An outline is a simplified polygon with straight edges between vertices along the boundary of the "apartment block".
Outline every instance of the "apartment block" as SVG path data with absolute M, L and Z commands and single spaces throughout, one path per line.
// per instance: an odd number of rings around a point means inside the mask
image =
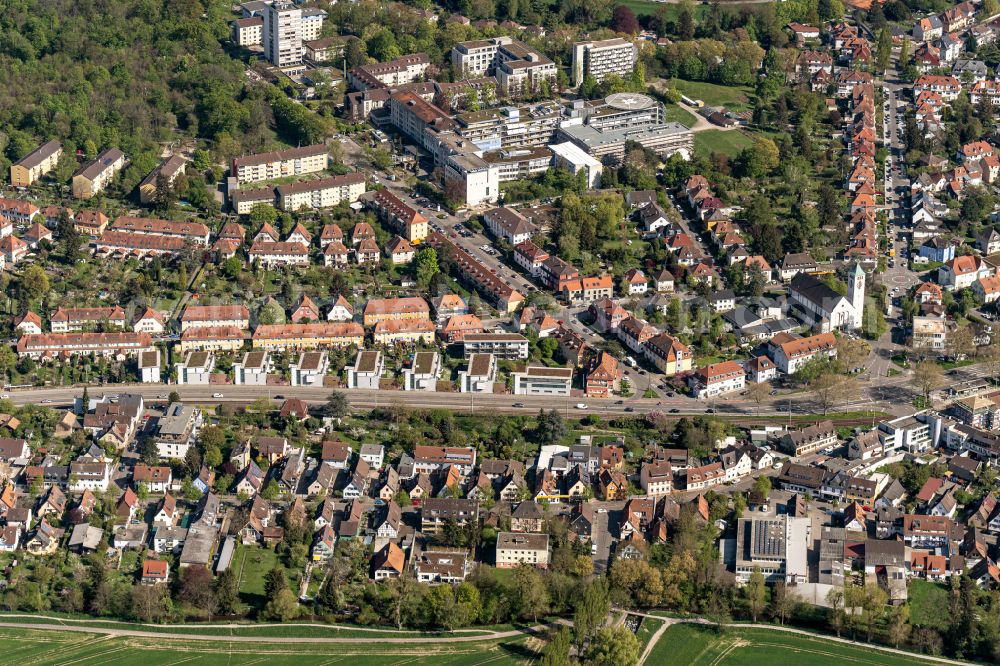
M 181 239 L 183 241 L 207 247 L 209 239 L 209 230 L 206 225 L 195 222 L 180 222 L 151 218 L 140 218 L 125 216 L 121 216 L 112 223 L 109 231 L 127 233 L 136 235 L 159 236 Z
M 234 158 L 232 162 L 231 175 L 235 176 L 239 183 L 250 183 L 324 171 L 328 165 L 328 150 L 324 143 Z
M 430 316 L 430 309 L 427 301 L 419 297 L 401 297 L 403 298 L 371 299 L 366 303 L 363 314 L 363 321 L 365 326 L 373 326 L 382 321 L 399 320 L 428 320 Z
M 406 204 L 386 188 L 384 188 L 375 193 L 371 200 L 371 204 L 380 220 L 387 224 L 403 238 L 412 243 L 421 241 L 428 236 L 429 226 L 427 218 L 410 206 Z
M 11 185 L 15 187 L 29 187 L 37 181 L 44 175 L 56 167 L 63 152 L 62 145 L 58 141 L 50 140 L 40 146 L 10 167 L 10 173 Z
M 267 377 L 272 368 L 268 352 L 264 351 L 251 351 L 245 353 L 240 361 L 233 364 L 233 383 L 237 385 L 248 385 L 263 386 L 267 385 Z
M 390 62 L 363 65 L 348 71 L 347 81 L 351 89 L 361 91 L 372 89 L 392 88 L 419 81 L 424 75 L 431 62 L 425 53 L 407 54 Z
M 278 207 L 282 210 L 290 212 L 305 210 L 311 210 L 335 207 L 343 202 L 354 203 L 366 190 L 366 178 L 361 172 L 278 186 L 275 190 L 277 194 Z
M 520 371 L 512 373 L 513 381 L 513 394 L 518 395 L 552 395 L 567 396 L 571 395 L 573 372 L 573 368 L 553 368 L 541 366 L 529 366 Z
M 249 310 L 243 305 L 187 305 L 181 316 L 181 327 L 182 333 L 190 328 L 228 326 L 244 330 L 249 329 Z
M 384 371 L 384 360 L 381 351 L 359 351 L 354 366 L 346 368 L 347 376 L 347 389 L 363 389 L 378 390 L 380 386 L 380 381 Z
M 172 186 L 178 176 L 185 173 L 187 161 L 181 155 L 173 155 L 156 167 L 139 185 L 140 203 L 147 204 L 153 201 L 162 182 L 168 186 Z
M 496 567 L 501 569 L 508 568 L 515 568 L 522 565 L 527 565 L 539 568 L 547 568 L 549 561 L 549 539 L 547 534 L 501 532 L 497 535 L 496 552 Z
M 94 333 L 30 334 L 21 336 L 18 340 L 16 349 L 19 356 L 25 356 L 35 359 L 56 357 L 62 355 L 71 356 L 79 354 L 92 354 L 102 356 L 120 355 L 133 356 L 152 347 L 152 341 L 149 335 L 145 333 L 121 332 L 112 332 L 108 333 Z
M 324 351 L 318 352 L 304 352 L 300 354 L 296 362 L 289 365 L 290 380 L 292 386 L 322 386 L 330 364 L 328 354 Z
M 303 10 L 290 2 L 277 0 L 265 8 L 263 15 L 262 42 L 267 59 L 274 65 L 280 68 L 301 64 L 303 55 L 302 16 Z
M 415 352 L 411 366 L 403 371 L 403 380 L 404 390 L 436 391 L 438 378 L 441 373 L 441 360 L 438 353 L 428 351 L 426 352 Z
M 574 44 L 572 64 L 573 72 L 573 84 L 579 86 L 587 76 L 591 76 L 599 83 L 610 74 L 615 74 L 626 78 L 631 74 L 635 66 L 637 58 L 636 47 L 630 41 L 620 38 L 607 39 L 609 40 L 580 42 Z
M 253 348 L 274 351 L 282 351 L 288 349 L 311 349 L 330 347 L 362 346 L 364 341 L 364 330 L 360 324 L 343 322 L 324 322 L 326 323 L 260 325 L 254 332 L 252 338 Z
M 497 367 L 496 358 L 493 354 L 485 353 L 476 353 L 469 356 L 467 368 L 459 372 L 459 391 L 465 393 L 493 393 L 495 383 L 497 379 Z
M 175 364 L 177 385 L 209 385 L 216 360 L 211 352 L 188 352 L 181 361 Z
M 558 128 L 561 117 L 561 110 L 557 104 L 539 104 L 519 107 L 513 106 L 462 113 L 456 116 L 459 134 L 477 145 L 480 149 L 489 150 L 519 146 L 545 146 L 551 142 Z
M 72 192 L 75 199 L 91 199 L 106 188 L 125 165 L 126 159 L 123 152 L 115 148 L 111 148 L 103 151 L 94 159 L 82 166 L 72 177 Z
M 108 307 L 82 308 L 68 308 L 58 307 L 50 316 L 50 328 L 53 333 L 79 332 L 86 330 L 111 329 L 124 330 L 126 326 L 126 318 L 124 310 L 119 306 L 110 306 Z
M 231 22 L 231 35 L 234 43 L 239 47 L 260 46 L 263 44 L 263 29 L 264 21 L 263 17 L 259 15 L 245 18 L 237 19 Z

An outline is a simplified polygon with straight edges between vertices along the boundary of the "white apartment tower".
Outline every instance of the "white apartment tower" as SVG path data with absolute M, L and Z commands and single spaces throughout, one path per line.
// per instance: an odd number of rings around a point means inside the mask
M 593 76 L 596 81 L 601 82 L 608 74 L 616 74 L 623 77 L 629 76 L 633 71 L 636 63 L 637 55 L 636 49 L 633 43 L 620 37 L 601 41 L 580 42 L 573 45 L 573 86 L 579 86 L 587 75 Z
M 289 2 L 277 1 L 267 7 L 264 14 L 263 37 L 263 44 L 267 58 L 274 66 L 283 67 L 300 64 L 303 56 L 302 37 L 302 10 Z

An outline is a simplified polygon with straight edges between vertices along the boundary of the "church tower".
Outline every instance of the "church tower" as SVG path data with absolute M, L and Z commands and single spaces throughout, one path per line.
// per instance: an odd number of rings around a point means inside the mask
M 859 263 L 856 263 L 848 281 L 848 297 L 851 303 L 854 313 L 854 319 L 852 328 L 860 328 L 862 324 L 863 318 L 865 299 L 865 285 L 866 275 Z

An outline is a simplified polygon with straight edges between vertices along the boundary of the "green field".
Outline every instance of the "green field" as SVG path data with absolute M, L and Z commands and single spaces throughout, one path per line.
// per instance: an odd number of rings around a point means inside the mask
M 744 149 L 752 145 L 753 141 L 748 135 L 738 130 L 727 131 L 717 130 L 707 130 L 694 134 L 694 144 L 695 154 L 705 156 L 715 153 L 723 153 L 734 157 Z
M 909 603 L 911 611 L 911 622 L 915 625 L 933 627 L 941 629 L 947 628 L 951 623 L 951 618 L 949 612 L 949 591 L 947 586 L 918 578 L 914 578 L 911 582 L 909 593 Z
M 35 666 L 119 664 L 149 666 L 164 666 L 183 663 L 199 666 L 236 666 L 254 664 L 286 666 L 309 666 L 338 663 L 362 666 L 390 666 L 405 664 L 413 666 L 477 666 L 484 663 L 493 666 L 512 666 L 529 662 L 536 656 L 523 638 L 499 641 L 444 644 L 394 644 L 374 643 L 352 644 L 280 644 L 186 641 L 166 639 L 112 637 L 97 635 L 1 628 L 0 633 L 0 653 L 4 654 L 3 663 L 31 664 Z
M 763 629 L 728 628 L 721 636 L 714 629 L 688 624 L 673 625 L 663 634 L 646 662 L 658 666 L 774 666 L 778 664 L 794 664 L 798 666 L 832 666 L 836 664 L 869 664 L 883 666 L 899 666 L 931 663 L 916 656 L 904 656 L 858 646 L 842 644 L 827 640 Z
M 724 106 L 731 111 L 741 111 L 750 110 L 749 95 L 752 90 L 748 87 L 726 86 L 703 82 L 696 82 L 677 79 L 672 79 L 669 83 L 682 94 L 696 100 L 701 100 L 707 106 Z
M 668 103 L 665 107 L 664 117 L 667 122 L 678 122 L 690 128 L 697 122 L 697 118 L 692 114 L 679 106 Z

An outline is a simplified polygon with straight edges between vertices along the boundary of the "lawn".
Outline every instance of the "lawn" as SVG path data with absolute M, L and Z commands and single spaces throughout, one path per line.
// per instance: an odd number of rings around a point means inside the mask
M 234 666 L 263 663 L 281 666 L 309 666 L 339 662 L 363 666 L 390 666 L 405 664 L 416 666 L 470 666 L 488 663 L 492 666 L 511 666 L 528 663 L 536 656 L 524 638 L 467 643 L 395 644 L 376 643 L 338 644 L 285 643 L 281 644 L 166 640 L 149 638 L 117 638 L 91 634 L 0 628 L 0 650 L 5 655 L 3 663 L 30 663 L 34 666 L 45 666 L 71 663 L 77 666 L 94 666 L 111 663 L 128 665 L 155 666 L 182 663 L 200 666 Z
M 697 118 L 692 114 L 679 106 L 668 103 L 665 107 L 664 117 L 667 122 L 677 122 L 689 128 L 693 126 L 697 122 Z
M 239 577 L 239 590 L 245 602 L 255 605 L 263 602 L 265 577 L 268 572 L 276 566 L 281 566 L 275 552 L 270 549 L 240 544 L 237 548 L 233 562 L 234 570 Z
M 695 82 L 678 79 L 674 79 L 669 82 L 682 94 L 696 100 L 701 100 L 707 106 L 723 106 L 732 111 L 741 111 L 750 110 L 749 99 L 750 88 L 743 86 L 726 86 L 703 82 Z
M 738 130 L 725 131 L 719 130 L 707 130 L 694 134 L 694 147 L 696 155 L 705 156 L 715 153 L 722 153 L 732 156 L 736 156 L 745 148 L 751 146 L 753 141 L 750 136 Z
M 702 665 L 723 666 L 771 666 L 784 663 L 793 663 L 797 666 L 831 666 L 844 663 L 895 666 L 930 663 L 915 656 L 903 656 L 859 646 L 836 643 L 828 640 L 761 629 L 730 628 L 720 635 L 711 629 L 688 624 L 672 626 L 663 634 L 646 662 L 660 666 L 698 666 Z
M 911 610 L 911 620 L 914 625 L 941 628 L 946 628 L 952 623 L 949 614 L 949 591 L 946 585 L 920 579 L 915 577 L 911 582 L 909 593 L 909 603 Z
M 637 15 L 653 15 L 661 11 L 665 12 L 666 16 L 672 21 L 676 21 L 679 14 L 680 4 L 668 4 L 660 2 L 654 2 L 651 0 L 620 0 L 614 4 L 628 6 Z M 706 16 L 709 8 L 708 5 L 699 5 L 694 8 L 695 21 L 699 21 Z

